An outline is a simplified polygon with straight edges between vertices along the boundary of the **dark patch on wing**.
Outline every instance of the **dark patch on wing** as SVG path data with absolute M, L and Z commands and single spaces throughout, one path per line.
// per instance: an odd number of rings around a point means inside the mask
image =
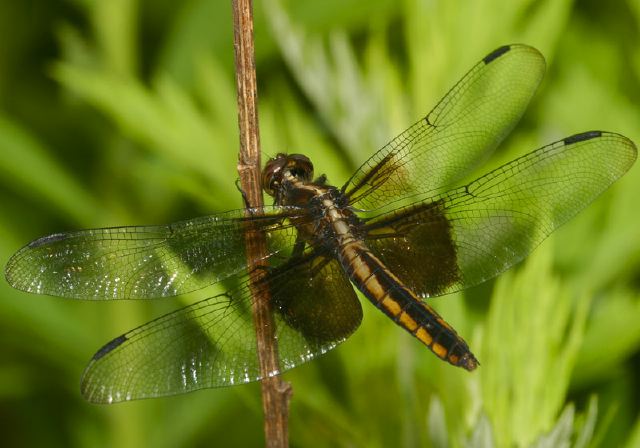
M 106 344 L 95 353 L 92 359 L 97 360 L 103 357 L 110 352 L 122 344 L 128 339 L 125 334 L 118 337 L 112 340 Z
M 595 138 L 601 137 L 602 133 L 601 131 L 590 131 L 582 133 L 573 135 L 565 138 L 563 142 L 567 145 L 589 140 Z
M 509 51 L 510 51 L 511 47 L 512 46 L 506 45 L 500 47 L 493 51 L 483 58 L 483 63 L 488 64 L 495 60 Z
M 341 192 L 346 194 L 349 199 L 353 201 L 358 200 L 351 197 L 351 195 L 361 189 L 365 184 L 370 184 L 369 189 L 373 188 L 380 182 L 379 179 L 385 179 L 389 176 L 389 172 L 395 171 L 393 161 L 396 156 L 395 152 L 392 151 L 384 156 L 382 160 L 374 166 L 354 185 L 349 193 L 346 193 L 346 189 L 349 185 L 349 181 L 341 188 Z M 361 191 L 360 194 L 367 194 L 368 190 L 363 193 Z
M 297 331 L 313 346 L 322 346 L 334 341 L 338 342 L 350 336 L 360 324 L 362 317 L 362 309 L 349 280 L 336 260 L 319 256 L 312 256 L 305 262 L 292 261 L 287 267 L 285 275 L 281 269 L 275 269 L 267 278 L 275 307 L 286 323 Z
M 45 236 L 37 239 L 29 243 L 28 246 L 30 248 L 35 248 L 46 245 L 52 243 L 65 240 L 70 237 L 68 233 L 57 233 L 51 235 Z
M 367 233 L 366 242 L 371 251 L 408 287 L 417 294 L 423 296 L 435 296 L 441 294 L 451 285 L 460 280 L 460 274 L 457 259 L 456 247 L 450 223 L 444 212 L 443 201 L 408 207 L 386 216 L 377 222 L 373 221 L 366 226 Z

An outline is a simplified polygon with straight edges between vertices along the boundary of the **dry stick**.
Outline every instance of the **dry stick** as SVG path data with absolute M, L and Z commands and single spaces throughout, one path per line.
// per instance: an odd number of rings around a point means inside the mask
M 275 326 L 272 318 L 269 291 L 257 286 L 265 271 L 256 268 L 266 253 L 266 245 L 265 236 L 260 232 L 253 232 L 249 230 L 246 235 L 246 250 L 251 270 L 258 273 L 252 277 L 251 289 L 253 297 L 253 315 L 256 334 L 258 358 L 262 380 L 262 393 L 266 447 L 288 447 L 288 411 L 291 387 L 277 376 L 272 376 L 279 368 L 277 346 L 275 335 Z M 259 207 L 263 205 L 261 185 L 259 132 L 257 110 L 257 92 L 253 36 L 252 0 L 232 0 L 234 23 L 234 38 L 240 143 L 238 168 L 242 190 L 249 207 Z

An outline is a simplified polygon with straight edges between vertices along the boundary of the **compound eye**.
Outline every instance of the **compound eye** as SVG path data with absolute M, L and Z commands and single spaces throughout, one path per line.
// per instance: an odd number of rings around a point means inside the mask
M 273 175 L 269 177 L 263 177 L 263 183 L 262 185 L 264 192 L 270 196 L 274 196 L 275 192 L 276 182 L 274 177 Z
M 285 163 L 285 156 L 280 154 L 268 162 L 265 167 L 262 174 L 262 188 L 268 195 L 273 197 L 275 194 L 275 190 L 278 186 L 280 177 L 282 176 L 282 170 Z
M 275 196 L 275 191 L 277 187 L 277 183 L 276 183 L 275 179 L 272 179 L 265 190 L 266 193 L 270 196 Z
M 309 158 L 301 154 L 293 154 L 289 156 L 289 170 L 291 175 L 302 181 L 311 181 L 313 177 L 313 165 Z

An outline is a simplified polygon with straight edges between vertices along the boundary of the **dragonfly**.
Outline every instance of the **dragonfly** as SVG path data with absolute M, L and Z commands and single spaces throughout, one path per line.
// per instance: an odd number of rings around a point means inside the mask
M 533 47 L 518 44 L 499 47 L 473 66 L 430 112 L 366 160 L 340 189 L 330 184 L 324 175 L 314 178 L 312 161 L 302 154 L 279 154 L 268 161 L 262 173 L 263 191 L 273 198 L 274 205 L 226 212 L 165 225 L 104 228 L 53 234 L 31 242 L 11 257 L 4 272 L 9 284 L 22 291 L 83 300 L 150 299 L 181 295 L 223 285 L 222 291 L 154 320 L 113 339 L 96 352 L 82 375 L 81 392 L 87 400 L 100 404 L 190 392 L 197 389 L 241 384 L 261 379 L 252 311 L 252 284 L 268 294 L 279 367 L 268 375 L 279 374 L 329 351 L 348 338 L 361 324 L 363 313 L 356 289 L 384 314 L 446 362 L 472 372 L 479 364 L 466 341 L 429 305 L 429 298 L 449 294 L 482 283 L 520 262 L 553 231 L 582 210 L 631 168 L 638 154 L 633 141 L 613 132 L 591 131 L 573 135 L 537 149 L 464 184 L 466 177 L 485 161 L 521 118 L 545 71 L 545 58 Z M 266 239 L 266 253 L 247 259 L 246 232 L 259 232 Z

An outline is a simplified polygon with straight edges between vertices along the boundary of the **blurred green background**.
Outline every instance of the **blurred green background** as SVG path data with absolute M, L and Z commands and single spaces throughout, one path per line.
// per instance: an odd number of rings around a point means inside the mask
M 366 303 L 362 329 L 335 351 L 284 376 L 294 387 L 290 426 L 291 446 L 435 446 L 640 447 L 640 206 L 640 167 L 635 167 L 596 203 L 553 236 L 522 265 L 487 285 L 431 302 L 469 341 L 482 365 L 473 375 L 442 362 Z M 236 187 L 237 132 L 230 1 L 42 0 L 0 0 L 0 262 L 33 238 L 57 231 L 114 225 L 163 223 L 242 206 Z M 338 186 L 372 152 L 427 111 L 476 62 L 498 45 L 520 41 L 538 47 L 548 60 L 548 74 L 524 119 L 493 160 L 505 161 L 572 133 L 593 129 L 617 131 L 640 143 L 640 1 L 498 0 L 368 0 L 257 0 L 255 28 L 263 153 L 303 152 Z M 79 379 L 86 362 L 101 345 L 117 335 L 181 305 L 180 299 L 143 303 L 86 303 L 14 292 L 3 280 L 0 284 L 0 433 L 2 446 L 121 447 L 259 446 L 263 444 L 259 385 L 202 391 L 184 396 L 106 406 L 88 405 L 79 394 Z

